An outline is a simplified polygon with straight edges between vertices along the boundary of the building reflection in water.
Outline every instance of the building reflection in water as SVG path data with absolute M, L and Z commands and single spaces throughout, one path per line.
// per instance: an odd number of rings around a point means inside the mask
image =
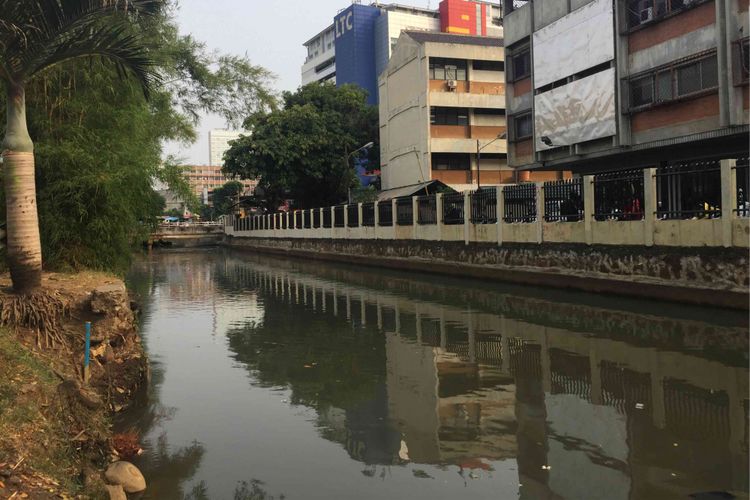
M 232 259 L 224 277 L 244 289 L 256 289 L 267 303 L 272 299 L 322 315 L 345 319 L 355 327 L 373 329 L 385 336 L 385 390 L 372 389 L 367 403 L 355 410 L 328 407 L 319 415 L 327 437 L 343 443 L 354 458 L 372 465 L 404 462 L 456 466 L 461 474 L 480 474 L 502 460 L 517 460 L 521 498 L 661 498 L 711 490 L 747 491 L 748 370 L 735 348 L 748 342 L 744 326 L 718 326 L 696 320 L 681 320 L 580 306 L 576 320 L 593 328 L 575 331 L 554 326 L 549 319 L 556 305 L 519 297 L 487 297 L 501 307 L 491 312 L 454 303 L 443 303 L 404 296 L 402 286 L 388 287 L 388 282 L 400 279 L 384 277 L 371 285 L 345 282 L 336 271 L 305 268 L 294 262 Z M 687 342 L 711 344 L 711 356 L 682 344 L 668 350 L 664 339 L 679 338 Z M 521 319 L 512 316 L 526 301 L 528 315 Z M 542 311 L 540 322 L 529 321 L 537 308 Z M 715 343 L 721 337 L 727 350 Z M 627 332 L 643 334 L 628 339 Z M 618 333 L 611 336 L 601 325 Z M 652 342 L 647 333 L 658 332 Z M 428 289 L 439 285 L 424 283 Z

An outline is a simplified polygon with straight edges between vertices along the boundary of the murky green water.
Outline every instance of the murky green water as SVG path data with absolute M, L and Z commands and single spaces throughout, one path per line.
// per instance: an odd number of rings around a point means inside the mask
M 273 499 L 392 499 L 489 498 L 598 499 L 685 498 L 692 493 L 716 491 L 748 491 L 748 334 L 744 314 L 481 283 L 301 261 L 292 261 L 212 250 L 155 253 L 136 264 L 128 281 L 143 301 L 142 333 L 153 364 L 152 384 L 142 406 L 127 414 L 123 425 L 137 427 L 143 434 L 146 451 L 137 463 L 148 477 L 148 499 Z

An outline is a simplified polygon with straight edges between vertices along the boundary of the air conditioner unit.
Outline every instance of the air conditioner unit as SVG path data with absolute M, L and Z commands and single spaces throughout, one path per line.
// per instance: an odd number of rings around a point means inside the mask
M 447 82 L 446 82 L 448 90 L 453 91 L 455 91 L 457 87 L 457 81 L 455 80 L 447 80 Z
M 641 9 L 640 16 L 640 23 L 644 23 L 652 20 L 653 18 L 653 7 L 649 7 L 642 10 Z

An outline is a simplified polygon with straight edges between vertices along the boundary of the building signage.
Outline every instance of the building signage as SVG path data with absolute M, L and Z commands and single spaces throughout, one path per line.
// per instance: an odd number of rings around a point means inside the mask
M 353 29 L 353 11 L 350 10 L 348 13 L 342 15 L 335 20 L 335 36 L 337 39 Z

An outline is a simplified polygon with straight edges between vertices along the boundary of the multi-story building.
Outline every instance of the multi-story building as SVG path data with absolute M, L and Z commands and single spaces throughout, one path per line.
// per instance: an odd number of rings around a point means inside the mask
M 229 148 L 229 142 L 238 139 L 243 132 L 220 129 L 215 129 L 210 131 L 209 132 L 209 165 L 222 167 L 223 163 L 223 155 Z
M 498 37 L 502 37 L 501 14 L 500 6 L 484 1 L 454 0 L 443 0 L 437 10 L 393 4 L 386 5 L 377 3 L 366 5 L 356 2 L 336 15 L 333 23 L 304 44 L 308 54 L 302 69 L 302 84 L 330 80 L 338 85 L 354 83 L 369 91 L 369 103 L 376 104 L 378 99 L 377 78 L 386 67 L 401 32 L 406 29 L 415 30 L 436 31 Z
M 404 31 L 388 66 L 379 79 L 380 101 L 380 132 L 382 187 L 387 189 L 439 180 L 460 191 L 480 183 L 498 185 L 513 177 L 507 166 L 504 78 L 504 52 L 502 39 L 496 38 L 417 31 Z
M 748 0 L 516 0 L 505 2 L 504 22 L 508 84 L 506 89 L 509 124 L 509 164 L 519 168 L 518 180 L 528 179 L 530 169 L 568 169 L 581 173 L 636 167 L 657 167 L 697 160 L 746 157 L 748 153 L 748 34 Z
M 221 170 L 221 165 L 199 165 L 197 166 L 190 166 L 185 175 L 193 191 L 203 204 L 210 204 L 212 191 L 235 179 L 226 177 Z M 257 184 L 257 181 L 251 180 L 238 180 L 243 184 L 244 194 L 252 194 Z

